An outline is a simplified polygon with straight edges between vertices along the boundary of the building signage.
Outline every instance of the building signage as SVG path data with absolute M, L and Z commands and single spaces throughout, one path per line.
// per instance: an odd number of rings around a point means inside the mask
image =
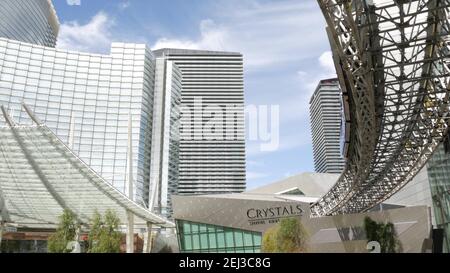
M 300 204 L 295 205 L 279 206 L 274 207 L 260 208 L 251 208 L 247 210 L 247 217 L 250 225 L 256 225 L 271 224 L 278 223 L 282 218 L 286 218 L 298 216 L 303 216 L 304 211 Z

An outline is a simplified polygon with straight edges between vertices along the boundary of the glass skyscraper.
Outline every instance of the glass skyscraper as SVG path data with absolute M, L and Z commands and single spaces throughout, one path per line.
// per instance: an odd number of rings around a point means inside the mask
M 433 204 L 436 226 L 443 230 L 443 251 L 450 254 L 450 136 L 447 135 L 443 142 L 436 150 L 433 155 L 427 163 L 428 173 Z M 450 44 L 450 39 L 449 30 L 445 26 L 441 26 L 441 30 L 445 35 L 443 38 L 447 44 Z M 442 47 L 443 55 L 446 56 L 446 62 L 450 62 L 450 53 L 447 49 L 447 47 Z M 448 71 L 448 68 L 441 67 L 435 69 L 440 69 Z
M 242 55 L 238 53 L 180 50 L 160 51 L 153 52 L 144 44 L 112 43 L 110 54 L 94 54 L 55 49 L 59 25 L 51 0 L 20 1 L 0 0 L 0 102 L 18 124 L 31 124 L 30 118 L 23 110 L 22 103 L 26 104 L 36 116 L 46 124 L 70 149 L 103 178 L 122 192 L 127 193 L 127 179 L 132 176 L 134 188 L 133 200 L 160 214 L 171 217 L 171 195 L 178 193 L 206 193 L 237 192 L 245 190 L 245 149 L 243 103 L 243 66 Z M 193 141 L 180 138 L 180 129 L 188 127 L 193 132 L 198 132 L 197 123 L 189 124 L 181 122 L 183 105 L 191 106 L 195 95 L 201 95 L 205 107 L 217 105 L 221 107 L 238 105 L 229 112 L 235 117 L 225 128 L 232 129 L 233 135 L 231 139 L 216 139 L 208 135 L 208 140 Z M 194 117 L 203 116 L 203 108 Z M 133 159 L 129 163 L 130 153 Z
M 179 128 L 180 118 L 181 86 L 182 77 L 181 72 L 175 64 L 165 58 L 156 58 L 156 71 L 154 97 L 153 137 L 152 146 L 150 181 L 150 192 L 149 203 L 153 205 L 153 210 L 168 216 L 172 215 L 171 202 L 171 195 L 177 193 L 179 176 L 178 168 L 179 156 Z
M 179 117 L 178 110 L 180 87 L 180 74 L 176 66 L 169 62 L 170 73 L 164 68 L 156 73 L 156 60 L 149 48 L 142 44 L 113 43 L 109 55 L 92 54 L 55 49 L 59 25 L 52 3 L 46 0 L 26 1 L 1 0 L 1 12 L 4 16 L 0 20 L 0 80 L 0 105 L 4 105 L 18 123 L 24 124 L 31 123 L 28 116 L 22 109 L 22 102 L 29 106 L 34 113 L 87 164 L 106 180 L 122 192 L 126 193 L 128 143 L 129 139 L 128 128 L 131 121 L 132 161 L 132 173 L 134 188 L 133 200 L 164 214 L 170 204 L 170 194 L 176 191 L 178 164 L 176 159 L 178 150 L 177 131 L 172 131 L 170 135 L 164 131 L 155 130 L 163 135 L 153 134 L 152 129 L 156 122 L 168 118 L 170 127 Z M 165 163 L 157 168 L 164 170 L 154 182 L 156 194 L 151 193 L 152 187 L 150 181 L 152 161 Z M 153 147 L 155 151 L 163 150 L 165 152 L 152 154 L 152 143 L 164 145 L 162 149 Z M 155 195 L 159 197 L 153 203 L 149 204 L 151 198 Z M 162 109 L 158 106 L 168 102 L 168 106 Z M 155 94 L 160 101 L 154 101 Z M 167 160 L 166 153 L 172 155 Z M 155 113 L 156 121 L 152 120 Z M 158 62 L 166 63 L 164 59 Z M 166 86 L 160 87 L 163 82 Z
M 449 254 L 450 250 L 450 150 L 449 139 L 447 138 L 444 145 L 440 145 L 437 150 L 429 160 L 427 165 L 429 178 L 435 218 L 437 228 L 440 228 L 444 230 L 444 251 Z
M 155 63 L 152 53 L 145 45 L 113 43 L 110 55 L 100 55 L 66 51 L 7 39 L 0 38 L 0 104 L 8 108 L 13 118 L 19 123 L 31 123 L 25 112 L 21 111 L 21 103 L 28 105 L 35 114 L 86 163 L 105 179 L 124 192 L 127 169 L 128 123 L 131 116 L 132 132 L 133 176 L 135 180 L 135 200 L 148 203 L 152 128 Z
M 59 22 L 54 8 L 50 0 L 34 0 L 30 1 L 22 0 L 0 0 L 0 37 L 6 37 L 15 40 L 51 47 L 55 47 L 59 29 Z

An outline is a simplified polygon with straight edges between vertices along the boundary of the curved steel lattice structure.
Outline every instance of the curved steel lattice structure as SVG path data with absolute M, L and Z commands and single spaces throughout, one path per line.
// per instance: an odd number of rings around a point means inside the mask
M 27 110 L 35 125 L 17 125 L 6 112 L 5 108 L 1 106 L 0 117 L 6 121 L 7 126 L 0 126 L 0 222 L 14 223 L 26 227 L 54 225 L 58 222 L 58 217 L 64 209 L 68 209 L 74 213 L 80 223 L 88 224 L 96 212 L 104 213 L 108 209 L 115 211 L 123 224 L 128 221 L 128 212 L 136 216 L 137 224 L 151 223 L 159 226 L 171 228 L 175 225 L 168 220 L 155 214 L 131 200 L 106 181 L 87 165 L 77 156 L 45 125 L 39 121 Z
M 311 208 L 314 216 L 363 212 L 386 200 L 410 181 L 425 164 L 448 131 L 450 73 L 448 56 L 449 50 L 448 37 L 449 29 L 450 0 L 426 0 L 365 0 L 361 1 L 341 0 L 318 0 L 328 25 L 327 29 L 339 79 L 343 92 L 346 123 L 346 143 L 345 150 L 347 161 L 346 168 L 334 187 L 315 204 Z

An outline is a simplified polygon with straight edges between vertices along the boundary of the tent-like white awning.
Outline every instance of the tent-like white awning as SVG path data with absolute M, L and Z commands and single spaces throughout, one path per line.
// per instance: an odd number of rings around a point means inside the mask
M 8 126 L 0 126 L 0 220 L 9 223 L 15 223 L 21 226 L 43 226 L 52 225 L 58 222 L 58 218 L 65 208 L 71 210 L 81 223 L 88 223 L 96 211 L 103 214 L 108 209 L 115 211 L 123 224 L 127 222 L 127 212 L 131 213 L 136 216 L 136 224 L 147 223 L 163 227 L 174 227 L 173 223 L 166 219 L 155 214 L 134 202 L 106 181 L 79 158 L 46 126 L 38 121 L 29 113 L 31 118 L 35 121 L 36 125 L 16 125 L 2 106 L 3 116 Z

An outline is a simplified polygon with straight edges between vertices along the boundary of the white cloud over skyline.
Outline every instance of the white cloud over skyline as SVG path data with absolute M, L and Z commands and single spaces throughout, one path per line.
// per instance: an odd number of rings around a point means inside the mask
M 57 46 L 59 48 L 84 52 L 103 53 L 109 49 L 113 38 L 111 31 L 112 26 L 114 26 L 115 22 L 107 13 L 101 11 L 92 17 L 90 21 L 83 25 L 76 21 L 63 22 L 60 27 L 60 31 L 58 39 Z
M 280 148 L 273 152 L 263 152 L 259 150 L 260 142 L 247 142 L 247 162 L 257 162 L 264 161 L 268 165 L 247 164 L 248 181 L 253 184 L 273 181 L 283 177 L 285 173 L 293 173 L 299 170 L 311 170 L 312 162 L 311 142 L 309 130 L 309 99 L 321 79 L 335 77 L 334 66 L 325 30 L 325 23 L 316 1 L 279 0 L 275 1 L 240 0 L 219 0 L 212 3 L 211 9 L 194 24 L 185 26 L 175 26 L 172 33 L 169 26 L 159 32 L 157 24 L 143 25 L 143 29 L 149 27 L 154 28 L 151 33 L 159 33 L 154 37 L 146 36 L 146 32 L 135 31 L 140 37 L 127 37 L 129 41 L 145 41 L 153 49 L 169 47 L 177 48 L 234 51 L 243 53 L 245 69 L 245 95 L 247 104 L 262 105 L 270 105 L 275 104 L 280 106 Z M 66 21 L 61 26 L 58 47 L 89 52 L 108 53 L 112 41 L 123 41 L 123 34 L 128 32 L 122 26 L 122 33 L 118 32 L 122 18 L 110 12 L 100 11 L 85 23 L 78 21 Z M 120 1 L 114 5 L 117 10 L 127 9 L 121 17 L 137 6 L 129 1 Z M 193 30 L 186 34 L 179 35 L 180 31 L 174 31 L 177 27 Z M 268 173 L 267 166 L 273 167 L 273 172 Z M 282 164 L 280 159 L 286 159 L 288 164 Z
M 323 32 L 310 31 L 315 26 L 324 24 L 316 3 L 309 1 L 302 2 L 294 1 L 278 1 L 261 4 L 255 1 L 246 1 L 242 2 L 230 1 L 234 3 L 232 10 L 228 10 L 225 3 L 222 12 L 215 19 L 207 18 L 202 20 L 199 25 L 199 35 L 195 38 L 161 37 L 153 44 L 152 48 L 175 47 L 183 47 L 189 49 L 200 49 L 234 51 L 243 53 L 247 69 L 266 68 L 270 66 L 279 66 L 289 63 L 297 62 L 310 57 L 315 52 L 317 43 L 323 43 Z
M 318 83 L 322 79 L 335 77 L 334 66 L 325 30 L 324 23 L 320 10 L 314 1 L 274 1 L 270 2 L 254 1 L 230 1 L 226 3 L 220 2 L 221 11 L 220 15 L 205 19 L 200 23 L 198 36 L 179 39 L 174 37 L 163 36 L 154 44 L 152 48 L 169 47 L 181 47 L 193 49 L 201 49 L 235 51 L 243 53 L 246 70 L 246 104 L 275 104 L 280 105 L 281 114 L 280 119 L 281 132 L 279 149 L 272 152 L 261 152 L 259 142 L 247 141 L 247 161 L 253 161 L 297 151 L 299 155 L 311 149 L 311 141 L 309 123 L 309 100 Z M 266 174 L 263 167 L 248 163 L 247 168 L 249 172 L 248 181 L 256 181 L 264 179 L 274 179 L 269 176 L 256 174 Z
M 186 39 L 175 39 L 163 37 L 158 39 L 152 47 L 152 49 L 169 48 L 199 49 L 208 50 L 225 50 L 226 46 L 224 46 L 227 37 L 227 30 L 215 24 L 213 20 L 209 19 L 205 19 L 201 21 L 199 28 L 200 32 L 200 38 L 196 40 Z

